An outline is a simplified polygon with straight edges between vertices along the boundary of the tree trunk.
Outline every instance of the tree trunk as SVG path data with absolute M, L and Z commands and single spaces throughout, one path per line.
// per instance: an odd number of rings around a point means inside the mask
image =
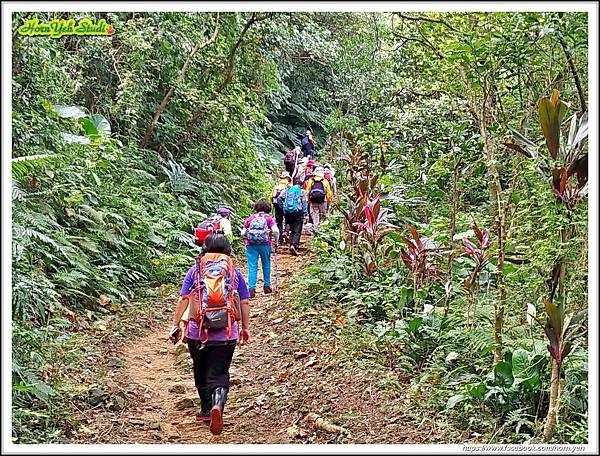
M 484 92 L 484 96 L 478 116 L 480 131 L 482 137 L 484 154 L 487 162 L 489 182 L 490 204 L 490 215 L 496 226 L 496 232 L 498 240 L 498 269 L 497 276 L 498 300 L 495 306 L 494 333 L 494 338 L 497 345 L 494 354 L 494 364 L 502 359 L 502 336 L 504 311 L 506 296 L 504 277 L 502 271 L 504 260 L 504 221 L 500 210 L 501 206 L 500 196 L 502 191 L 501 187 L 497 160 L 495 154 L 495 147 L 493 141 L 490 137 L 488 131 L 488 119 L 490 118 L 492 109 L 491 105 L 491 89 L 488 85 Z
M 456 217 L 458 197 L 458 190 L 457 186 L 458 176 L 458 170 L 461 162 L 460 157 L 455 163 L 452 181 L 452 188 L 450 196 L 449 238 L 449 244 L 451 251 L 448 263 L 447 283 L 451 285 L 453 276 L 452 271 L 452 265 L 454 258 L 454 237 L 456 229 Z M 450 299 L 450 292 L 446 291 L 446 299 L 444 311 L 444 316 L 448 315 Z
M 557 422 L 558 408 L 560 397 L 559 393 L 560 377 L 560 363 L 553 358 L 552 359 L 552 367 L 550 391 L 550 400 L 549 407 L 543 434 L 543 438 L 544 442 L 549 442 L 554 433 Z

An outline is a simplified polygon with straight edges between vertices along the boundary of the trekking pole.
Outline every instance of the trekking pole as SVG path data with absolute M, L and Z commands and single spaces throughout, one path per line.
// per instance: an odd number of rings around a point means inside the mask
M 274 254 L 275 272 L 275 293 L 278 294 L 278 260 L 277 245 L 274 250 Z

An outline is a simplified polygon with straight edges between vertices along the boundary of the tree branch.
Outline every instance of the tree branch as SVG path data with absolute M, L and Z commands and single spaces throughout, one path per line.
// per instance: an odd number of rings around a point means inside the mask
M 557 32 L 557 36 L 563 50 L 568 62 L 569 67 L 574 78 L 576 86 L 580 100 L 581 106 L 581 112 L 586 112 L 587 108 L 583 91 L 580 80 L 573 61 L 573 57 L 561 32 Z
M 169 89 L 165 95 L 147 128 L 144 136 L 140 144 L 140 148 L 145 148 L 149 140 L 152 135 L 160 116 L 164 111 L 172 98 L 178 85 L 182 82 L 187 71 L 195 55 L 201 50 L 213 43 L 216 39 L 220 28 L 219 15 L 217 12 L 215 29 L 211 37 L 207 40 L 201 43 L 197 43 L 190 53 L 181 69 L 175 82 Z
M 416 21 L 423 21 L 441 24 L 445 26 L 451 30 L 458 33 L 465 34 L 467 33 L 457 29 L 445 21 L 440 19 L 437 19 L 425 16 L 411 16 L 400 13 L 402 12 L 397 12 L 393 13 L 404 19 Z
M 407 37 L 399 34 L 395 32 L 393 32 L 394 36 L 398 38 L 402 39 L 406 42 L 407 41 L 412 41 L 417 42 L 431 49 L 435 53 L 438 58 L 442 59 L 447 57 L 447 55 L 437 48 L 424 38 L 420 39 L 419 38 Z

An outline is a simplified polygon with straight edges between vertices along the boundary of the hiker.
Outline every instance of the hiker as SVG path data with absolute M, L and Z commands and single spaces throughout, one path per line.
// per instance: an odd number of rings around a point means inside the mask
M 189 269 L 182 284 L 169 338 L 175 344 L 182 333 L 179 326 L 185 311 L 189 315 L 182 341 L 187 344 L 193 363 L 194 380 L 201 402 L 201 406 L 196 415 L 196 420 L 210 424 L 210 432 L 216 435 L 221 434 L 223 423 L 223 412 L 229 388 L 229 370 L 236 344 L 245 345 L 249 340 L 249 293 L 243 275 L 234 265 L 230 257 L 231 247 L 226 237 L 221 234 L 211 234 L 204 241 L 202 257 L 197 257 L 196 264 Z M 216 310 L 209 310 L 215 304 L 221 306 Z M 200 301 L 208 304 L 198 305 Z M 221 307 L 227 303 L 226 310 Z
M 303 187 L 306 191 L 306 185 L 309 179 L 314 175 L 314 171 L 317 166 L 317 164 L 315 160 L 309 159 L 305 167 L 303 183 Z
M 314 230 L 317 230 L 320 224 L 321 215 L 325 215 L 327 212 L 332 199 L 332 192 L 330 184 L 324 177 L 324 167 L 317 167 L 314 172 L 314 176 L 309 179 L 306 185 L 306 192 L 308 196 L 310 207 L 310 215 Z
M 299 146 L 297 146 L 292 149 L 287 151 L 284 157 L 284 165 L 287 172 L 293 177 L 297 169 L 298 163 L 300 157 L 301 151 Z
M 271 293 L 270 258 L 273 240 L 276 248 L 279 242 L 279 229 L 274 219 L 269 214 L 272 208 L 270 204 L 263 200 L 258 200 L 254 206 L 255 214 L 251 215 L 245 222 L 242 232 L 242 236 L 246 238 L 246 253 L 248 265 L 248 284 L 250 297 L 254 299 L 258 272 L 258 260 L 260 256 L 262 266 L 264 291 L 265 294 Z
M 298 253 L 304 219 L 308 214 L 308 208 L 306 192 L 302 188 L 302 180 L 296 176 L 293 182 L 293 186 L 279 196 L 279 206 L 283 209 L 285 218 L 285 223 L 290 226 L 290 253 L 296 256 Z
M 306 167 L 309 161 L 308 157 L 304 157 L 300 159 L 299 158 L 298 164 L 295 175 L 292 176 L 293 179 L 298 178 L 300 178 L 303 183 L 306 172 Z
M 283 224 L 284 218 L 284 214 L 283 209 L 279 206 L 278 201 L 279 195 L 290 187 L 292 183 L 292 178 L 287 170 L 280 174 L 278 182 L 273 189 L 271 197 L 271 202 L 273 206 L 275 213 L 275 218 L 279 231 L 283 236 L 284 230 Z
M 316 156 L 316 144 L 311 131 L 307 130 L 302 139 L 302 148 L 303 156 L 314 160 Z
M 217 233 L 225 235 L 230 244 L 233 243 L 233 235 L 230 218 L 233 216 L 234 212 L 229 206 L 219 206 L 216 211 L 216 214 L 200 223 L 195 230 L 195 241 L 196 245 L 202 246 L 205 240 L 210 234 Z
M 324 177 L 329 183 L 332 190 L 332 194 L 334 199 L 337 193 L 337 184 L 335 176 L 333 167 L 328 163 L 327 163 L 323 165 L 324 171 Z

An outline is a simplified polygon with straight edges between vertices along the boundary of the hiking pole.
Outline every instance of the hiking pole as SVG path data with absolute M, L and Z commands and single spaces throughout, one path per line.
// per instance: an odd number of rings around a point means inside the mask
M 277 246 L 275 246 L 274 253 L 275 273 L 275 293 L 278 294 L 278 259 Z

